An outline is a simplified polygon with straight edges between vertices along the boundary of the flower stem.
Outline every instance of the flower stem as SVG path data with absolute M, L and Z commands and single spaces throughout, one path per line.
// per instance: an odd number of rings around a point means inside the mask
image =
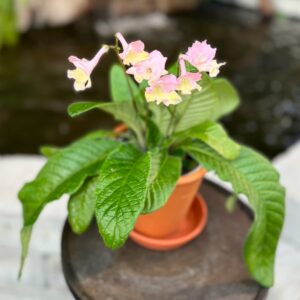
M 168 125 L 167 132 L 167 138 L 171 136 L 174 132 L 175 128 L 174 125 L 175 127 L 176 115 L 176 106 L 175 106 L 173 111 L 169 105 L 167 108 L 170 114 L 171 114 L 171 118 Z
M 122 68 L 123 71 L 125 76 L 129 92 L 132 98 L 132 101 L 134 109 L 139 117 L 142 119 L 143 119 L 143 117 L 140 113 L 136 102 L 136 99 L 131 86 L 130 83 L 125 67 L 119 55 L 118 39 L 116 37 L 116 42 L 115 46 L 111 47 L 115 53 L 117 57 L 119 63 Z M 145 143 L 143 135 L 141 132 L 136 132 L 137 138 L 140 146 L 144 149 L 145 147 Z M 142 128 L 142 132 L 146 130 Z

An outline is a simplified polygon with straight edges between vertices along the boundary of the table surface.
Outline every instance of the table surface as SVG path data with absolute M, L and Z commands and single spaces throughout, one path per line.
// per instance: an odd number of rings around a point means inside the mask
M 233 213 L 228 213 L 225 208 L 224 203 L 228 196 L 227 192 L 211 183 L 205 182 L 200 192 L 206 200 L 209 213 L 208 223 L 203 233 L 189 244 L 179 249 L 167 252 L 158 252 L 145 249 L 128 240 L 124 247 L 113 252 L 105 247 L 98 233 L 95 222 L 85 234 L 77 236 L 72 233 L 68 223 L 65 224 L 62 241 L 62 261 L 65 278 L 75 298 L 82 300 L 118 299 L 127 300 L 146 300 L 150 299 L 171 300 L 237 300 L 264 299 L 268 292 L 251 279 L 246 269 L 243 259 L 243 242 L 251 223 L 251 214 L 248 208 L 240 203 Z

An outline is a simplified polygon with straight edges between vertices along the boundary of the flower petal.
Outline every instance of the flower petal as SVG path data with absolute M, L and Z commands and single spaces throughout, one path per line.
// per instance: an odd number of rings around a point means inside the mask
M 86 89 L 91 87 L 91 81 L 90 77 L 83 69 L 77 68 L 73 70 L 68 70 L 67 74 L 68 78 L 73 79 L 74 79 L 74 89 L 77 91 L 82 91 Z

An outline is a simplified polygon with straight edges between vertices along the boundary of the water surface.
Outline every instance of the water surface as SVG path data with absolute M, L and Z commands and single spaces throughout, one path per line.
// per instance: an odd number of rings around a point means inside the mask
M 193 13 L 179 14 L 170 16 L 173 25 L 163 30 L 154 30 L 128 36 L 128 39 L 140 38 L 144 40 L 149 49 L 159 48 L 172 62 L 180 49 L 185 49 L 194 39 L 205 39 L 218 48 L 218 59 L 226 61 L 228 65 L 223 68 L 223 75 L 233 81 L 240 93 L 243 102 L 241 107 L 231 116 L 224 119 L 224 124 L 237 140 L 255 147 L 270 157 L 275 156 L 300 138 L 300 25 L 298 21 L 281 18 L 276 18 L 268 23 L 262 22 L 258 14 L 244 10 L 213 5 L 208 5 Z M 63 145 L 92 129 L 101 128 L 110 128 L 116 123 L 107 114 L 97 111 L 72 119 L 67 116 L 66 111 L 68 104 L 80 100 L 109 100 L 107 78 L 108 66 L 114 59 L 113 55 L 103 60 L 93 75 L 93 89 L 78 95 L 72 89 L 72 83 L 66 77 L 66 71 L 70 66 L 67 61 L 68 55 L 73 54 L 83 57 L 90 58 L 102 43 L 110 43 L 114 41 L 98 36 L 94 30 L 94 20 L 90 18 L 65 28 L 36 30 L 24 35 L 17 47 L 3 50 L 0 54 L 0 153 L 37 153 L 40 145 L 47 144 Z

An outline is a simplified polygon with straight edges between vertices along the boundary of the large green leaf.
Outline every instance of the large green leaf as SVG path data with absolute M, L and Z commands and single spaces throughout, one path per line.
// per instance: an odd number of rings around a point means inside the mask
M 202 90 L 193 92 L 191 95 L 183 97 L 183 101 L 177 107 L 176 115 L 178 115 L 178 119 L 176 127 L 176 132 L 182 131 L 200 124 L 206 121 L 214 120 L 232 111 L 238 105 L 238 98 L 237 94 L 232 86 L 229 82 L 223 79 L 213 79 L 203 73 L 200 83 Z
M 141 92 L 139 88 L 132 79 L 131 77 L 124 73 L 124 72 L 123 68 L 119 65 L 116 64 L 111 67 L 110 72 L 110 91 L 112 99 L 114 102 L 118 102 L 131 101 L 135 99 L 141 102 L 143 99 Z
M 184 150 L 188 152 L 192 157 L 209 170 L 214 170 L 221 179 L 231 183 L 235 192 L 245 194 L 248 198 L 250 204 L 255 214 L 254 222 L 248 234 L 244 249 L 244 255 L 249 271 L 256 280 L 264 286 L 269 287 L 273 284 L 275 253 L 283 224 L 284 216 L 284 201 L 285 193 L 284 189 L 279 183 L 279 175 L 269 162 L 263 157 L 254 151 L 248 148 L 243 146 L 239 157 L 234 160 L 226 160 L 211 148 L 201 142 L 194 142 L 184 147 Z
M 96 192 L 97 196 L 95 213 L 98 225 L 99 231 L 107 247 L 114 249 L 123 245 L 134 226 L 136 220 L 143 208 L 146 196 L 147 190 L 148 177 L 150 172 L 151 157 L 149 153 L 143 155 L 131 145 L 122 145 L 109 155 L 101 167 L 99 179 Z
M 72 229 L 76 234 L 81 234 L 87 230 L 91 222 L 94 215 L 96 199 L 96 184 L 98 181 L 98 177 L 94 177 L 85 182 L 85 184 L 77 192 L 70 197 L 68 205 L 68 219 Z
M 147 195 L 142 213 L 146 214 L 157 210 L 163 206 L 167 201 L 175 187 L 181 173 L 181 161 L 179 158 L 165 155 L 157 151 L 152 151 L 151 170 L 149 179 Z
M 49 202 L 60 198 L 63 194 L 67 193 L 71 194 L 76 192 L 83 183 L 86 177 L 97 174 L 104 158 L 115 148 L 120 144 L 116 141 L 103 139 L 85 139 L 75 143 L 51 156 L 48 161 L 33 181 L 25 184 L 18 195 L 23 207 L 23 212 L 24 226 L 22 232 L 22 269 L 28 249 L 32 225 L 34 224 L 45 205 Z
M 204 142 L 224 157 L 231 160 L 237 158 L 240 152 L 240 146 L 229 137 L 223 127 L 219 124 L 211 121 L 207 121 L 202 124 L 177 134 L 176 135 L 183 138 L 189 137 L 190 138 L 195 138 L 200 140 Z
M 93 140 L 83 140 L 75 143 L 50 157 L 48 161 L 33 181 L 25 184 L 19 193 L 19 197 L 23 205 L 24 219 L 24 225 L 30 225 L 34 223 L 42 209 L 48 202 L 60 198 L 63 194 L 68 193 L 72 194 L 78 190 L 84 181 L 86 177 L 97 174 L 103 160 L 119 143 L 113 140 L 99 139 Z
M 71 104 L 68 108 L 68 112 L 70 116 L 74 117 L 83 113 L 91 110 L 97 108 L 113 115 L 116 119 L 121 121 L 127 124 L 129 128 L 131 128 L 136 134 L 140 142 L 144 141 L 143 140 L 143 131 L 144 125 L 141 120 L 136 111 L 132 102 L 127 101 L 123 102 L 108 103 L 94 102 L 78 102 Z
M 80 138 L 80 140 L 87 139 L 92 139 L 108 137 L 114 137 L 115 135 L 116 134 L 112 131 L 106 130 L 96 130 L 87 134 Z M 52 156 L 58 152 L 62 150 L 62 148 L 54 146 L 47 145 L 40 147 L 40 153 L 44 156 L 48 158 Z
M 215 106 L 213 114 L 213 120 L 217 120 L 224 116 L 229 114 L 235 110 L 238 106 L 240 102 L 238 93 L 237 92 L 233 85 L 227 80 L 223 78 L 216 78 L 218 79 L 214 79 L 214 83 L 213 83 L 215 91 L 218 96 L 217 104 Z

